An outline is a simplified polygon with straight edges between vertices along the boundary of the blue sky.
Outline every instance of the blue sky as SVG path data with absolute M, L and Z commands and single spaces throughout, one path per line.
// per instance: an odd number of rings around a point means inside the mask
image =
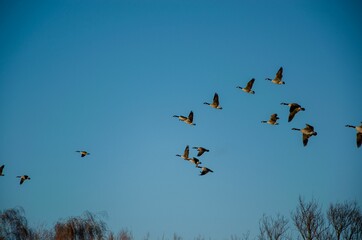
M 361 103 L 362 77 L 362 4 L 357 1 L 175 1 L 0 1 L 0 164 L 6 164 L 4 175 L 0 180 L 0 210 L 22 205 L 30 223 L 35 226 L 42 224 L 50 226 L 60 219 L 82 214 L 86 210 L 104 215 L 109 228 L 114 232 L 127 227 L 138 240 L 149 232 L 152 239 L 177 233 L 187 239 L 200 235 L 214 239 L 223 239 L 250 231 L 252 236 L 258 234 L 258 221 L 263 214 L 274 215 L 280 213 L 288 217 L 297 204 L 298 197 L 315 198 L 326 208 L 330 203 L 354 200 L 362 206 L 362 149 L 357 149 L 355 142 L 356 131 L 343 125 L 358 125 L 362 120 Z M 199 169 L 175 156 L 183 152 L 186 145 L 207 147 L 211 151 L 200 157 L 201 162 L 215 172 L 202 177 L 198 175 Z M 312 124 L 319 135 L 310 139 L 307 147 L 302 146 L 301 133 L 290 130 L 294 127 L 303 128 L 306 123 Z M 288 109 L 280 102 L 297 102 L 307 109 L 298 113 L 292 122 L 287 123 Z M 264 79 L 274 75 L 281 65 L 284 69 L 285 86 L 274 85 Z M 235 87 L 246 83 L 255 77 L 255 95 L 246 94 Z M 216 91 L 219 95 L 223 111 L 215 110 L 202 103 L 211 100 Z M 178 121 L 173 115 L 186 115 L 194 110 L 194 127 Z M 280 126 L 260 124 L 273 113 L 279 113 Z M 15 176 L 27 173 L 32 179 L 21 186 Z M 75 150 L 88 150 L 92 154 L 82 159 Z M 190 150 L 190 156 L 196 155 L 196 151 Z

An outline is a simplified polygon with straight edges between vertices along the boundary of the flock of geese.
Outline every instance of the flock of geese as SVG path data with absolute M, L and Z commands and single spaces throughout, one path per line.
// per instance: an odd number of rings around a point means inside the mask
M 197 168 L 201 168 L 200 175 L 204 175 L 210 172 L 214 171 L 204 166 L 199 166 L 202 164 L 198 158 L 194 157 L 189 157 L 189 146 L 187 145 L 182 155 L 179 154 L 175 155 L 181 158 L 194 164 Z M 292 128 L 292 130 L 299 131 L 302 133 L 302 141 L 304 146 L 307 146 L 309 138 L 313 136 L 317 136 L 317 132 L 315 131 L 313 126 L 306 124 L 306 127 L 302 129 L 296 128 Z M 285 105 L 289 107 L 289 111 L 288 122 L 291 122 L 297 113 L 301 111 L 305 111 L 305 108 L 301 106 L 297 103 L 286 103 L 284 102 L 280 105 Z M 286 83 L 282 80 L 283 76 L 283 69 L 281 66 L 273 79 L 269 78 L 264 79 L 270 81 L 273 83 L 279 85 L 283 85 Z M 357 131 L 356 140 L 358 149 L 362 143 L 362 121 L 360 126 L 349 125 L 345 125 L 345 127 L 353 128 Z M 195 126 L 196 124 L 193 122 L 194 114 L 191 110 L 188 116 L 176 115 L 173 116 L 186 123 L 187 124 Z M 251 94 L 255 94 L 255 90 L 252 90 L 255 80 L 256 79 L 252 78 L 245 87 L 237 86 L 236 88 L 240 89 L 245 92 Z M 219 96 L 215 92 L 212 103 L 206 102 L 203 103 L 215 109 L 221 110 L 222 108 L 219 102 Z M 260 123 L 266 123 L 272 125 L 278 125 L 279 116 L 275 113 L 270 116 L 269 120 L 264 120 Z M 205 152 L 209 152 L 209 150 L 203 147 L 192 147 L 198 151 L 197 157 L 202 156 Z M 20 186 L 27 180 L 32 179 L 27 175 L 22 175 L 20 176 L 16 176 L 16 178 L 20 178 Z M 80 153 L 81 157 L 84 157 L 90 154 L 89 152 L 82 150 L 75 151 Z M 5 165 L 1 165 L 0 168 L 0 176 L 6 176 L 3 174 Z
M 16 178 L 20 178 L 20 185 L 21 185 L 27 180 L 31 180 L 31 178 L 27 175 L 23 175 L 19 176 L 16 176 Z M 86 151 L 75 151 L 81 154 L 81 157 L 86 157 L 84 156 L 90 155 L 90 153 Z M 1 165 L 3 166 L 0 166 L 0 176 L 6 176 L 3 174 L 5 165 Z
M 201 168 L 200 175 L 204 175 L 208 173 L 213 172 L 210 168 L 199 166 L 202 164 L 198 158 L 194 157 L 189 157 L 189 146 L 187 145 L 182 155 L 178 154 L 175 155 L 179 157 L 196 165 L 197 168 Z M 313 136 L 317 136 L 317 133 L 312 125 L 306 123 L 306 127 L 302 129 L 296 128 L 292 128 L 292 130 L 299 131 L 302 133 L 302 137 L 303 147 L 307 146 L 309 138 Z M 289 111 L 288 122 L 292 121 L 297 113 L 301 111 L 305 111 L 305 108 L 297 103 L 288 103 L 282 102 L 281 105 L 285 105 L 289 107 Z M 286 83 L 282 80 L 283 76 L 283 67 L 280 67 L 273 79 L 269 78 L 264 78 L 272 83 L 279 85 L 283 85 Z M 193 111 L 190 111 L 188 116 L 176 115 L 172 116 L 188 124 L 193 126 L 197 125 L 193 122 L 194 116 Z M 358 149 L 361 145 L 362 141 L 362 121 L 360 126 L 349 125 L 345 125 L 345 127 L 355 128 L 357 132 L 356 140 Z M 255 94 L 255 92 L 252 88 L 256 79 L 252 78 L 245 87 L 237 86 L 236 88 L 240 89 L 245 92 L 251 94 Z M 221 110 L 222 108 L 219 102 L 219 95 L 215 92 L 212 103 L 204 102 L 204 104 L 208 105 L 213 108 Z M 260 123 L 266 123 L 272 125 L 278 125 L 279 123 L 277 122 L 279 118 L 276 112 L 270 116 L 269 120 L 264 120 Z M 193 147 L 193 149 L 197 149 L 198 153 L 197 156 L 200 157 L 205 152 L 209 152 L 209 150 L 205 148 L 201 147 Z

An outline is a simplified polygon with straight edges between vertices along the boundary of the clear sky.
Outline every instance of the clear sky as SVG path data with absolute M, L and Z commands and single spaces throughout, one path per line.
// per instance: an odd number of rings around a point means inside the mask
M 273 216 L 279 212 L 289 218 L 297 203 L 299 195 L 308 200 L 314 197 L 325 208 L 331 203 L 355 200 L 362 207 L 362 148 L 356 148 L 356 131 L 345 124 L 359 125 L 362 120 L 362 5 L 360 1 L 216 1 L 212 0 L 116 1 L 20 1 L 0 1 L 0 165 L 5 164 L 5 176 L 0 178 L 0 210 L 22 205 L 31 226 L 45 224 L 50 227 L 59 219 L 80 215 L 86 210 L 105 215 L 106 224 L 115 232 L 127 227 L 138 240 L 149 232 L 152 239 L 177 233 L 187 240 L 199 235 L 216 239 L 228 238 L 232 234 L 240 235 L 250 230 L 252 237 L 258 233 L 258 222 L 263 213 Z M 211 151 L 200 157 L 201 162 L 215 172 L 199 177 L 199 169 L 174 155 L 182 153 L 186 145 L 207 147 Z M 290 128 L 304 128 L 306 123 L 312 124 L 319 135 L 310 139 L 307 147 L 303 147 L 301 133 Z M 297 102 L 307 110 L 298 113 L 292 122 L 287 123 L 288 109 L 280 102 Z M 273 77 L 281 65 L 284 69 L 284 85 L 275 85 L 263 79 Z M 246 94 L 235 86 L 244 85 L 255 77 L 255 95 Z M 179 121 L 172 115 L 186 115 L 194 110 L 194 127 Z M 202 102 L 211 101 L 215 91 L 219 94 L 222 110 L 213 109 Z M 280 126 L 261 124 L 273 113 L 279 113 Z M 16 175 L 28 174 L 32 179 L 20 186 Z M 87 150 L 92 154 L 82 159 L 75 150 Z M 195 156 L 197 152 L 191 148 L 190 155 Z

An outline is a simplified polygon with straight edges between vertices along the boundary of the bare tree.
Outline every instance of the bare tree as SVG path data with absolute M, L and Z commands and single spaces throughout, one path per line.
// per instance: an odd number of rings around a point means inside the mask
M 289 239 L 288 235 L 287 237 L 287 232 L 289 228 L 288 225 L 288 221 L 285 217 L 278 214 L 276 218 L 268 217 L 264 214 L 263 216 L 259 222 L 259 230 L 260 232 L 258 238 L 260 240 L 278 240 Z
M 122 229 L 119 233 L 117 239 L 120 240 L 133 240 L 133 236 L 132 232 L 127 229 Z
M 297 207 L 295 212 L 292 212 L 292 219 L 295 225 L 301 236 L 305 240 L 322 240 L 329 239 L 328 232 L 328 227 L 325 226 L 325 220 L 321 209 L 318 204 L 315 200 L 311 200 L 310 202 L 306 202 L 299 196 L 299 204 Z
M 22 208 L 18 207 L 18 208 L 7 209 L 0 213 L 0 239 L 12 240 L 13 239 L 19 240 L 26 239 L 31 239 L 32 233 L 32 231 L 28 228 L 27 221 L 24 215 L 24 211 Z
M 182 237 L 175 233 L 173 235 L 173 240 L 182 240 Z
M 242 234 L 241 240 L 248 240 L 250 236 L 250 231 L 246 231 L 248 232 Z
M 32 231 L 34 231 L 32 235 L 32 239 L 37 240 L 54 240 L 55 236 L 54 235 L 54 231 L 53 231 L 50 229 L 45 228 L 45 227 L 46 226 L 43 225 L 39 226 Z
M 340 240 L 343 235 L 347 239 L 355 239 L 358 234 L 358 223 L 360 219 L 361 214 L 356 202 L 347 202 L 341 203 L 331 204 L 329 208 L 327 213 L 328 219 L 334 230 L 334 235 L 337 240 Z
M 106 234 L 106 224 L 102 221 L 97 219 L 94 215 L 89 212 L 85 212 L 82 217 L 72 217 L 67 220 L 63 222 L 58 222 L 55 226 L 55 240 L 70 239 L 78 240 L 85 239 L 93 240 L 96 239 L 104 239 Z

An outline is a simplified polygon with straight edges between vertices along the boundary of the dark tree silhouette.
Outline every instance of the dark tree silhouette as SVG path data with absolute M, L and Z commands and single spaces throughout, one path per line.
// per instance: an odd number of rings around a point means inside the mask
M 305 202 L 300 196 L 299 198 L 299 203 L 296 209 L 296 211 L 292 213 L 292 219 L 302 239 L 307 240 L 325 240 L 331 238 L 328 234 L 328 227 L 325 226 L 325 220 L 321 209 L 318 204 L 314 199 L 309 202 Z
M 288 221 L 285 217 L 278 214 L 275 220 L 271 217 L 268 217 L 265 215 L 260 219 L 259 224 L 259 228 L 260 234 L 259 232 L 258 240 L 280 240 L 289 239 L 288 235 L 287 237 L 287 232 L 289 228 L 288 225 Z
M 16 207 L 18 208 L 7 209 L 0 213 L 0 239 L 13 240 L 31 239 L 32 233 L 30 229 L 28 228 L 27 221 L 24 215 L 24 210 L 20 207 Z
M 335 239 L 339 240 L 342 239 L 349 240 L 362 239 L 362 217 L 361 212 L 356 202 L 347 202 L 341 203 L 331 204 L 328 210 L 327 215 L 329 222 L 333 228 L 334 232 L 333 234 Z
M 132 232 L 128 231 L 130 230 L 124 229 L 120 231 L 118 235 L 117 240 L 133 240 L 133 236 Z
M 98 220 L 93 214 L 89 212 L 85 212 L 82 217 L 72 217 L 65 221 L 60 222 L 56 223 L 54 228 L 55 232 L 55 240 L 69 239 L 78 240 L 88 239 L 91 240 L 98 240 L 105 239 L 107 234 L 106 233 L 106 224 L 102 220 Z

